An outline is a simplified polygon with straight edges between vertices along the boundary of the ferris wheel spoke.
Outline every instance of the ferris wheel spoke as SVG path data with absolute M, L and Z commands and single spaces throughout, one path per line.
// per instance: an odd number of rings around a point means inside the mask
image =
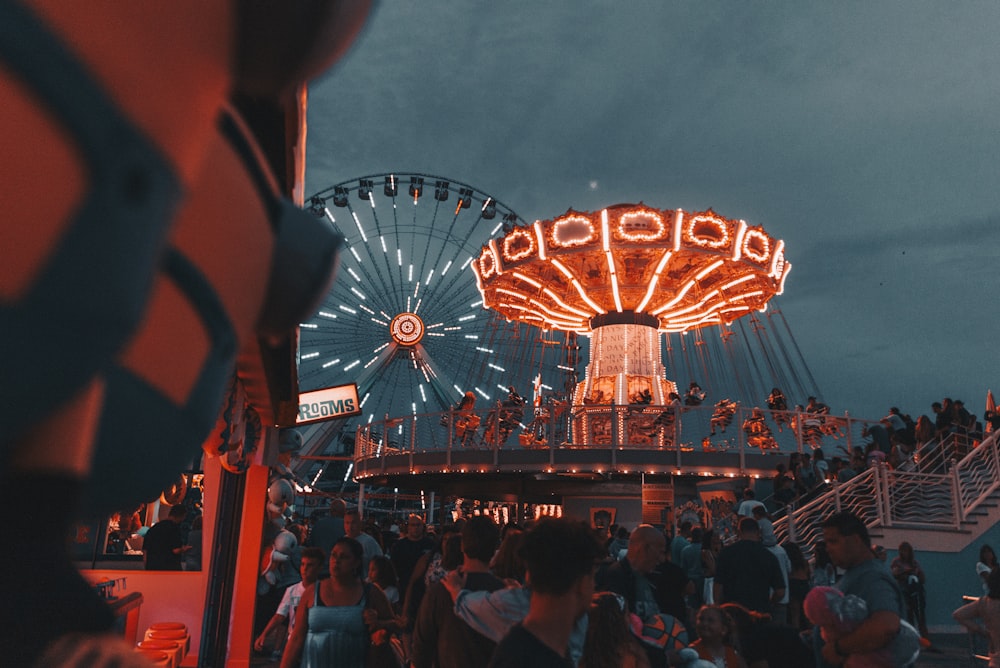
M 484 308 L 470 266 L 493 226 L 518 219 L 515 213 L 484 192 L 455 180 L 419 174 L 386 174 L 361 177 L 332 186 L 309 199 L 314 210 L 322 209 L 347 240 L 337 283 L 331 289 L 318 313 L 302 325 L 299 350 L 299 380 L 304 390 L 357 382 L 364 414 L 349 420 L 352 424 L 448 409 L 466 391 L 473 391 L 483 401 L 497 399 L 508 385 L 531 388 L 531 378 L 540 373 L 547 380 L 559 373 L 551 363 L 556 357 L 547 350 L 534 352 L 529 349 L 540 345 L 538 335 L 522 336 L 518 329 Z

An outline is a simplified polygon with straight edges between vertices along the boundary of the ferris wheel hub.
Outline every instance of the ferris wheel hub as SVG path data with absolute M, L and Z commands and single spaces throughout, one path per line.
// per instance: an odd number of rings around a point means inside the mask
M 421 318 L 414 313 L 408 312 L 404 312 L 395 316 L 390 323 L 390 335 L 395 343 L 402 346 L 413 346 L 420 342 L 424 335 L 425 331 L 425 327 Z

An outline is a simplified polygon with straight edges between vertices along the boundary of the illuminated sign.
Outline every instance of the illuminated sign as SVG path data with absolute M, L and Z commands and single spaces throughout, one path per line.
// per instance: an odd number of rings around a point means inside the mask
M 348 417 L 360 414 L 361 412 L 356 383 L 343 385 L 299 394 L 298 411 L 295 424 L 300 425 L 325 420 Z

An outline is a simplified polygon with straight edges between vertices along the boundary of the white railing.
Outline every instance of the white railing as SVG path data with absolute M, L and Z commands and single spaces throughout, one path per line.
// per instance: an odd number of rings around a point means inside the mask
M 965 452 L 966 446 L 962 439 L 949 438 L 932 446 L 935 465 L 925 469 L 927 458 L 922 459 L 916 472 L 893 471 L 884 464 L 867 470 L 844 483 L 834 483 L 823 493 L 775 521 L 775 532 L 780 541 L 793 539 L 809 554 L 813 544 L 822 537 L 821 522 L 830 515 L 841 510 L 850 510 L 862 517 L 869 528 L 903 526 L 917 528 L 941 528 L 958 530 L 974 509 L 1000 488 L 1000 458 L 998 432 L 993 432 L 980 445 L 970 444 L 971 449 L 959 460 L 956 455 Z

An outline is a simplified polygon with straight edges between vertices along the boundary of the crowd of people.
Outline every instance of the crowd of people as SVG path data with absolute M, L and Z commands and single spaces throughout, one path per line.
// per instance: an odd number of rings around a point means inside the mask
M 748 493 L 736 509 L 738 532 L 727 541 L 715 530 L 682 522 L 673 536 L 651 524 L 595 530 L 588 523 L 557 517 L 501 527 L 486 514 L 462 519 L 431 535 L 421 515 L 409 515 L 390 544 L 384 543 L 383 529 L 334 503 L 335 512 L 315 523 L 297 558 L 300 581 L 288 586 L 256 637 L 254 649 L 279 661 L 282 668 L 329 665 L 440 668 L 476 665 L 497 667 L 570 666 L 581 668 L 695 666 L 697 660 L 724 667 L 769 668 L 842 665 L 851 657 L 883 656 L 886 662 L 865 665 L 903 666 L 928 645 L 924 590 L 926 577 L 909 543 L 900 544 L 897 557 L 887 566 L 884 548 L 872 544 L 863 521 L 848 512 L 834 514 L 823 522 L 823 540 L 807 550 L 792 542 L 778 543 L 766 506 Z M 957 620 L 983 632 L 1000 618 L 1000 572 L 994 552 L 985 546 L 976 567 L 984 582 L 985 601 L 955 612 Z M 812 597 L 829 589 L 865 613 L 851 628 L 827 629 Z M 357 537 L 365 536 L 376 545 L 370 553 Z

